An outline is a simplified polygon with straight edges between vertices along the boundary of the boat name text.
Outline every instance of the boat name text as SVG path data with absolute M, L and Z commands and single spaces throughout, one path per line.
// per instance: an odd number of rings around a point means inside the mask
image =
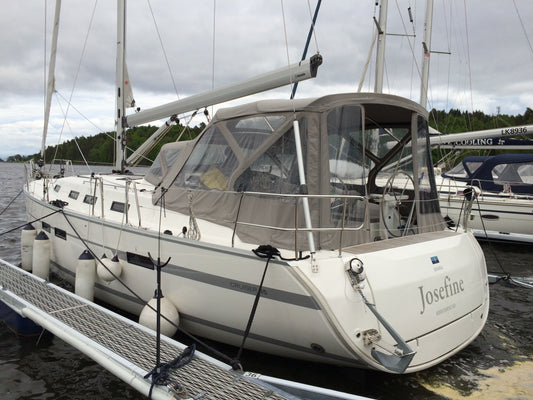
M 464 281 L 461 279 L 457 281 L 452 281 L 449 276 L 445 276 L 443 285 L 439 287 L 429 290 L 425 290 L 423 286 L 418 286 L 419 290 L 422 304 L 422 309 L 419 314 L 423 314 L 425 311 L 427 306 L 438 303 L 440 301 L 456 295 L 464 291 Z
M 240 282 L 230 282 L 230 285 L 231 289 L 236 290 L 242 292 L 246 292 L 256 294 L 259 288 L 256 286 Z M 267 290 L 264 288 L 262 288 L 261 293 L 263 295 L 267 295 Z

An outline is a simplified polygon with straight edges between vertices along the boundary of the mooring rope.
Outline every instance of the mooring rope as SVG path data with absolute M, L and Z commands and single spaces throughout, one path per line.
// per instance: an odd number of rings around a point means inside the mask
M 242 341 L 236 356 L 235 362 L 233 364 L 233 369 L 241 369 L 240 358 L 242 354 L 245 343 L 249 335 L 250 331 L 255 315 L 262 290 L 266 274 L 270 260 L 275 256 L 279 256 L 280 254 L 279 250 L 269 245 L 260 245 L 257 249 L 253 250 L 254 254 L 255 254 L 259 257 L 267 259 L 259 287 L 258 287 L 257 291 L 248 320 L 247 325 L 245 331 L 243 335 Z
M 105 268 L 117 281 L 119 283 L 135 297 L 145 306 L 149 308 L 157 314 L 157 310 L 149 304 L 122 280 L 114 274 L 90 248 L 86 242 L 77 231 L 65 213 L 60 209 L 49 215 L 51 215 L 60 211 L 77 237 L 97 262 Z M 198 344 L 205 349 L 229 364 L 233 363 L 234 359 L 209 345 L 184 329 L 168 318 L 164 314 L 160 317 L 173 326 L 181 333 L 185 335 L 189 339 Z
M 7 234 L 20 229 L 29 224 L 32 224 L 48 217 L 62 211 L 61 209 L 50 213 L 44 216 L 25 223 L 7 231 L 1 232 L 0 235 L 1 236 L 5 234 Z
M 186 389 L 178 382 L 170 379 L 170 375 L 171 371 L 181 368 L 192 361 L 197 346 L 194 343 L 186 348 L 173 360 L 169 362 L 156 365 L 149 373 L 144 376 L 144 380 L 151 377 L 152 381 L 149 393 L 147 398 L 151 399 L 152 393 L 154 386 L 162 386 L 171 385 L 172 390 L 179 395 L 185 395 L 186 399 L 188 396 Z
M 496 283 L 503 279 L 503 280 L 507 280 L 511 279 L 511 274 L 507 271 L 505 269 L 502 263 L 496 253 L 492 245 L 492 241 L 489 237 L 487 231 L 481 211 L 481 207 L 479 202 L 479 198 L 477 195 L 475 198 L 480 219 L 485 237 L 484 239 L 488 242 L 488 246 L 493 256 L 501 270 L 504 276 L 492 283 Z
M 19 192 L 9 203 L 0 213 L 1 216 L 13 203 L 20 195 L 23 191 L 23 189 L 22 188 Z

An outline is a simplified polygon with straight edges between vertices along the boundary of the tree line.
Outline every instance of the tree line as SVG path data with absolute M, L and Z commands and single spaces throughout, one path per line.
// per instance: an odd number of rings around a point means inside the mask
M 71 140 L 66 141 L 59 145 L 46 147 L 45 152 L 45 159 L 47 163 L 55 159 L 63 159 L 70 160 L 74 163 L 85 163 L 84 158 L 90 164 L 112 165 L 114 163 L 115 149 L 115 131 L 111 132 L 103 132 L 93 136 L 81 136 Z M 160 151 L 162 145 L 171 142 L 175 142 L 183 131 L 180 140 L 189 140 L 194 138 L 205 128 L 205 124 L 201 123 L 200 125 L 193 127 L 185 127 L 179 124 L 172 126 L 169 131 L 152 149 L 138 165 L 150 165 Z M 140 126 L 129 129 L 126 134 L 128 151 L 128 156 L 151 136 L 159 128 L 155 126 Z M 15 155 L 7 158 L 6 162 L 22 162 L 31 160 L 38 161 L 41 157 L 40 153 L 36 153 L 28 156 Z
M 532 108 L 527 108 L 523 115 L 487 115 L 480 111 L 470 112 L 453 109 L 446 111 L 432 109 L 429 114 L 429 125 L 443 133 L 452 133 L 499 128 L 514 126 L 533 125 L 533 112 Z M 48 146 L 45 151 L 45 160 L 48 162 L 54 159 L 67 159 L 75 163 L 84 163 L 82 153 L 89 164 L 113 164 L 115 148 L 114 142 L 115 132 L 105 132 L 92 136 L 82 136 L 65 142 L 57 146 Z M 178 124 L 173 126 L 163 139 L 145 157 L 149 160 L 143 159 L 139 165 L 151 165 L 150 160 L 154 160 L 163 144 L 176 141 L 183 130 L 185 131 L 180 140 L 187 140 L 195 138 L 205 127 L 203 123 L 194 127 L 185 127 Z M 127 131 L 127 145 L 130 150 L 128 154 L 137 148 L 158 129 L 154 126 L 142 126 L 132 128 Z M 7 158 L 6 162 L 24 162 L 32 159 L 36 161 L 40 160 L 40 152 L 32 155 L 22 156 L 18 154 Z
M 517 115 L 513 116 L 504 114 L 492 115 L 487 115 L 480 111 L 470 112 L 463 111 L 456 109 L 451 109 L 447 112 L 440 110 L 431 110 L 429 114 L 429 125 L 436 129 L 442 133 L 452 133 L 476 131 L 516 126 L 533 125 L 533 110 L 528 107 L 523 115 Z

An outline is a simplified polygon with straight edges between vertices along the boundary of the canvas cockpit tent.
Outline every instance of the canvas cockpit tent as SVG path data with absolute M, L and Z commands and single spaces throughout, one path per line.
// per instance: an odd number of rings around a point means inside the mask
M 165 165 L 166 170 L 159 185 L 168 190 L 165 194 L 165 207 L 189 215 L 191 208 L 197 218 L 231 227 L 242 241 L 257 244 L 270 244 L 280 248 L 301 251 L 309 250 L 306 229 L 310 229 L 303 215 L 302 196 L 308 197 L 314 241 L 318 248 L 331 249 L 368 242 L 385 237 L 376 237 L 375 224 L 383 224 L 384 211 L 401 213 L 393 220 L 408 226 L 385 226 L 392 237 L 442 229 L 442 224 L 432 169 L 427 130 L 427 112 L 416 103 L 394 96 L 378 94 L 339 94 L 313 99 L 261 101 L 218 111 L 212 121 L 195 141 L 193 147 L 183 147 L 171 166 Z M 301 186 L 294 128 L 294 121 L 298 122 L 307 187 Z M 160 201 L 161 188 L 154 195 L 154 202 Z M 392 195 L 393 206 L 383 206 Z M 397 205 L 400 196 L 403 210 Z

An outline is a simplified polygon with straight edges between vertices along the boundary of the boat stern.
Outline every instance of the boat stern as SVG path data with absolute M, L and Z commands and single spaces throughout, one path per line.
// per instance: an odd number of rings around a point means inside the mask
M 436 365 L 459 351 L 473 341 L 482 330 L 487 318 L 489 307 L 489 292 L 485 260 L 481 248 L 471 233 L 444 231 L 391 240 L 381 243 L 365 245 L 355 256 L 363 266 L 365 277 L 360 283 L 353 279 L 354 290 L 359 292 L 372 318 L 364 320 L 368 323 L 371 319 L 375 325 L 357 329 L 353 343 L 365 354 L 368 363 L 374 368 L 396 373 L 413 372 Z

